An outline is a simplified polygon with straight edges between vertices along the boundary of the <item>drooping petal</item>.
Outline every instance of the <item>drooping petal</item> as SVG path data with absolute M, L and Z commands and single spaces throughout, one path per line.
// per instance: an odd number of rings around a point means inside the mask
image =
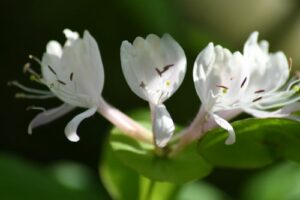
M 76 142 L 79 141 L 80 138 L 79 137 L 77 134 L 77 129 L 80 123 L 86 118 L 90 117 L 96 113 L 97 109 L 96 107 L 93 107 L 76 116 L 69 122 L 65 128 L 65 134 L 68 139 L 72 142 Z
M 226 138 L 225 144 L 230 145 L 234 143 L 235 143 L 236 138 L 234 130 L 230 123 L 224 119 L 215 114 L 211 114 L 212 117 L 219 126 L 228 131 L 228 135 L 229 133 L 227 140 Z
M 246 112 L 254 116 L 254 117 L 261 118 L 290 118 L 289 116 L 294 112 L 300 111 L 300 102 L 294 102 L 279 109 L 274 111 L 270 111 L 260 110 L 253 108 L 249 108 L 245 109 L 245 113 Z
M 31 134 L 33 129 L 38 127 L 49 123 L 55 120 L 69 112 L 75 108 L 75 107 L 68 104 L 62 104 L 61 106 L 47 110 L 38 114 L 30 123 L 28 127 L 28 133 Z
M 153 131 L 155 135 L 155 141 L 158 147 L 165 147 L 171 138 L 175 129 L 175 126 L 173 121 L 170 115 L 165 106 L 161 104 L 162 105 L 154 105 L 153 112 Z

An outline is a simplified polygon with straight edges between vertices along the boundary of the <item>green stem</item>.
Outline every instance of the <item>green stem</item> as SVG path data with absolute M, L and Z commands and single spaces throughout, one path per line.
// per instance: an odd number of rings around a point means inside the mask
M 150 180 L 150 181 L 147 192 L 145 200 L 151 200 L 152 199 L 152 195 L 154 190 L 155 184 L 156 182 L 154 180 Z

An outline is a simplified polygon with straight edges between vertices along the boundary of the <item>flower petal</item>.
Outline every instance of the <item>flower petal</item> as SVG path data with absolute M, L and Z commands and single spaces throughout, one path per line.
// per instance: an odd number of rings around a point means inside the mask
M 290 116 L 293 112 L 295 112 L 300 111 L 300 102 L 294 102 L 279 109 L 274 111 L 269 111 L 259 110 L 254 108 L 250 108 L 244 109 L 245 111 L 246 112 L 258 118 L 286 118 L 293 119 L 293 117 L 296 119 L 295 116 Z
M 153 131 L 155 135 L 155 141 L 157 145 L 157 146 L 161 147 L 161 148 L 166 146 L 168 142 L 171 138 L 175 129 L 175 126 L 173 121 L 165 106 L 161 104 L 162 105 L 154 105 L 153 112 Z
M 63 32 L 64 33 L 66 38 L 67 38 L 67 40 L 65 44 L 65 46 L 71 46 L 75 40 L 76 41 L 79 37 L 79 36 L 78 32 L 71 31 L 70 29 L 64 29 Z
M 230 145 L 235 143 L 236 138 L 234 130 L 230 123 L 224 119 L 219 116 L 215 114 L 213 114 L 211 115 L 217 124 L 224 129 L 227 130 L 229 135 L 225 142 L 225 144 Z
M 141 82 L 140 77 L 137 76 L 132 66 L 133 64 L 132 57 L 135 51 L 132 45 L 127 41 L 123 41 L 121 47 L 120 55 L 121 57 L 121 64 L 124 76 L 130 88 L 136 95 L 145 100 L 148 101 L 148 98 L 144 91 L 143 93 L 143 88 L 140 87 Z
M 46 51 L 48 54 L 56 56 L 60 58 L 62 55 L 62 47 L 60 43 L 56 41 L 52 40 L 54 41 L 49 41 L 46 47 Z
M 62 104 L 61 106 L 54 108 L 51 109 L 38 114 L 30 123 L 28 127 L 28 133 L 31 134 L 32 134 L 32 129 L 36 128 L 38 127 L 49 123 L 64 115 L 74 109 L 75 107 L 68 104 Z
M 121 62 L 124 75 L 129 86 L 134 93 L 143 99 L 151 102 L 154 104 L 161 104 L 173 94 L 178 88 L 182 82 L 186 71 L 186 58 L 183 50 L 180 46 L 170 35 L 166 34 L 161 38 L 153 34 L 149 34 L 145 39 L 138 37 L 135 39 L 132 45 L 127 41 L 122 41 L 121 52 Z
M 93 79 L 93 86 L 98 88 L 96 89 L 95 87 L 96 95 L 97 95 L 102 92 L 104 84 L 104 72 L 103 63 L 101 57 L 100 51 L 97 43 L 93 36 L 89 33 L 90 32 L 86 30 L 84 31 L 83 40 L 86 48 L 88 52 L 88 59 L 86 62 L 88 63 L 85 70 L 89 70 L 89 74 L 92 81 Z
M 97 109 L 96 107 L 93 107 L 76 116 L 69 122 L 65 128 L 65 134 L 68 139 L 72 142 L 76 142 L 79 141 L 79 136 L 78 136 L 76 131 L 77 131 L 78 126 L 81 122 L 83 120 L 86 118 L 90 117 L 96 113 Z

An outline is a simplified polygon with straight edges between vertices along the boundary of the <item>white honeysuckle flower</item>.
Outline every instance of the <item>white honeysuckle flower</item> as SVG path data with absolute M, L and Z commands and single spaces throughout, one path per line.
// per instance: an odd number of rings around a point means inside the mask
M 166 108 L 163 104 L 178 88 L 181 84 L 184 78 L 186 70 L 186 58 L 183 50 L 179 44 L 168 34 L 163 35 L 162 38 L 150 33 L 145 39 L 137 37 L 132 44 L 127 41 L 123 41 L 121 47 L 121 59 L 122 69 L 127 82 L 132 91 L 141 98 L 149 102 L 152 114 L 154 138 L 157 146 L 164 147 L 168 142 L 172 136 L 175 128 L 175 126 Z
M 243 54 L 238 52 L 232 53 L 228 50 L 219 46 L 215 46 L 211 43 L 199 54 L 195 62 L 193 74 L 196 90 L 201 100 L 202 104 L 200 111 L 203 114 L 197 115 L 203 117 L 206 121 L 213 120 L 216 124 L 229 131 L 229 136 L 225 144 L 231 144 L 235 142 L 235 135 L 232 126 L 225 119 L 221 117 L 225 113 L 230 117 L 230 112 L 238 114 L 244 111 L 258 118 L 275 117 L 284 117 L 298 120 L 298 118 L 290 115 L 294 112 L 300 109 L 300 103 L 296 102 L 300 99 L 298 93 L 300 89 L 298 85 L 299 79 L 293 79 L 287 84 L 290 68 L 286 57 L 282 52 L 268 53 L 268 42 L 264 41 L 257 43 L 258 32 L 253 32 L 245 44 Z
M 38 82 L 47 86 L 51 91 L 38 90 L 29 88 L 22 85 L 17 82 L 12 82 L 12 84 L 31 94 L 23 94 L 19 97 L 32 98 L 36 98 L 40 99 L 53 97 L 57 97 L 64 102 L 64 104 L 56 108 L 45 111 L 37 115 L 31 122 L 28 128 L 28 132 L 32 134 L 32 129 L 52 121 L 78 107 L 87 108 L 87 110 L 73 118 L 68 124 L 65 129 L 65 134 L 69 140 L 75 142 L 79 140 L 79 138 L 76 132 L 78 126 L 82 120 L 91 116 L 96 112 L 98 107 L 103 101 L 101 94 L 103 89 L 104 81 L 104 72 L 101 57 L 97 43 L 87 30 L 85 31 L 82 39 L 77 32 L 73 32 L 67 28 L 63 32 L 67 39 L 63 47 L 58 41 L 51 41 L 47 44 L 46 49 L 41 61 L 34 57 L 31 57 L 41 64 L 41 76 L 35 72 L 27 65 L 26 68 Z

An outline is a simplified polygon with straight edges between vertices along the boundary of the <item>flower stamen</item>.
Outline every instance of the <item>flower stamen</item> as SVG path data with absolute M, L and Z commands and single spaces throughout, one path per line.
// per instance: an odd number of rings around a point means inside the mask
M 262 89 L 260 90 L 258 90 L 254 92 L 256 94 L 261 93 L 266 91 Z
M 30 106 L 26 108 L 26 111 L 33 110 L 40 110 L 44 112 L 46 111 L 46 109 L 42 107 L 34 106 L 35 105 L 31 106 Z
M 73 72 L 71 73 L 69 79 L 70 77 L 70 81 L 74 80 L 73 79 L 74 73 Z
M 144 89 L 145 89 L 146 85 L 146 84 L 142 81 L 139 86 Z
M 258 101 L 262 99 L 262 97 L 257 97 L 259 98 L 255 98 L 252 102 L 254 102 Z
M 161 75 L 170 69 L 170 68 L 174 66 L 174 64 L 168 64 L 170 65 L 166 65 L 163 69 L 163 70 L 160 71 L 158 68 L 155 68 L 156 72 L 160 75 L 158 76 L 163 76 Z
M 246 82 L 247 78 L 246 76 L 241 84 L 240 88 L 242 88 Z
M 28 72 L 36 78 L 39 79 L 41 78 L 41 75 L 40 75 L 31 68 L 31 64 L 29 62 L 25 64 L 23 68 L 23 72 L 25 73 Z
M 32 55 L 29 55 L 29 59 L 36 61 L 39 65 L 42 65 L 40 59 L 39 60 L 36 56 Z
M 66 85 L 66 83 L 58 79 L 57 82 L 63 85 Z
M 55 75 L 57 75 L 57 74 L 53 68 L 49 65 L 48 66 L 49 70 Z

